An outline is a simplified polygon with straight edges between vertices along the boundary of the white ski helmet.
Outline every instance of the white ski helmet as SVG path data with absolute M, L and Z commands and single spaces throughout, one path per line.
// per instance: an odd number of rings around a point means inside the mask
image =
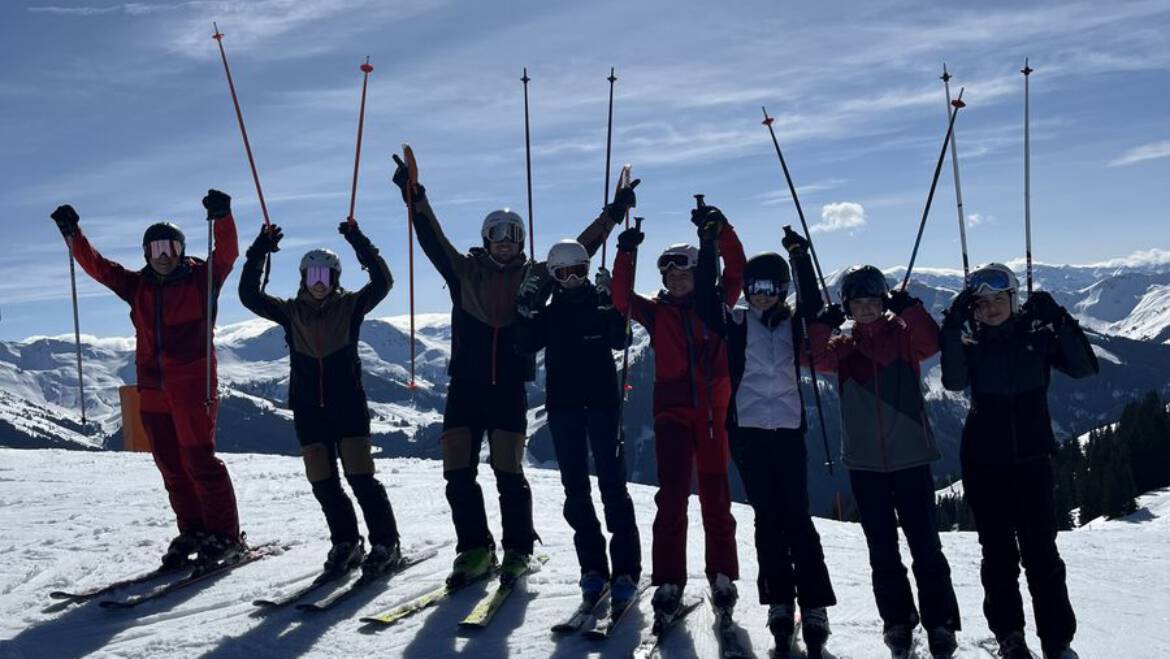
M 336 253 L 328 249 L 320 248 L 311 250 L 302 257 L 299 268 L 302 273 L 307 271 L 309 267 L 315 266 L 320 267 L 327 267 L 339 274 L 341 273 L 342 269 L 341 263 Z
M 967 287 L 970 292 L 977 296 L 987 295 L 999 292 L 1009 292 L 1012 313 L 1018 313 L 1020 306 L 1020 302 L 1018 293 L 1019 285 L 1018 278 L 1010 268 L 1001 263 L 991 262 L 978 267 L 969 276 Z
M 508 241 L 515 243 L 522 249 L 525 241 L 525 233 L 524 222 L 520 215 L 507 208 L 491 211 L 483 220 L 481 231 L 481 235 L 485 243 L 493 242 Z
M 575 240 L 565 239 L 556 243 L 550 248 L 547 259 L 547 268 L 550 274 L 559 281 L 566 281 L 573 277 L 583 278 L 587 277 L 590 264 L 590 258 L 585 247 Z M 581 274 L 573 273 L 561 278 L 556 274 L 562 269 L 572 269 L 579 270 Z
M 698 250 L 693 246 L 682 243 L 677 243 L 669 246 L 658 258 L 657 266 L 660 272 L 665 274 L 668 269 L 673 268 L 688 270 L 696 267 L 698 259 Z

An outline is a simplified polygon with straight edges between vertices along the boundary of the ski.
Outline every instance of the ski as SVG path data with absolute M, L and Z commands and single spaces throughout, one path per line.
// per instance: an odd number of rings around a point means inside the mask
M 316 601 L 297 604 L 296 608 L 301 611 L 312 612 L 318 612 L 325 611 L 335 606 L 371 584 L 382 582 L 401 572 L 438 555 L 437 549 L 432 549 L 416 555 L 403 557 L 394 565 L 383 572 L 369 575 L 356 570 L 345 580 Z
M 84 591 L 72 592 L 59 590 L 50 592 L 48 596 L 53 599 L 80 602 L 90 600 L 116 590 L 131 586 L 148 582 L 166 576 L 174 575 L 182 572 L 184 568 L 176 568 L 160 567 L 149 572 L 126 578 Z
M 540 570 L 543 564 L 549 560 L 549 556 L 541 555 L 531 559 L 525 571 L 508 580 L 500 579 L 476 605 L 472 610 L 458 625 L 462 628 L 483 628 L 487 626 L 496 613 L 514 590 L 517 583 L 523 578 Z
M 382 613 L 371 616 L 361 617 L 358 621 L 375 626 L 391 626 L 404 619 L 433 606 L 449 598 L 458 592 L 474 584 L 490 578 L 496 574 L 498 568 L 493 568 L 485 573 L 458 586 L 449 586 L 445 584 L 400 604 Z
M 719 650 L 720 659 L 747 659 L 751 656 L 748 652 L 739 636 L 732 615 L 732 610 L 728 608 L 715 608 L 716 634 Z
M 634 659 L 650 659 L 659 655 L 661 641 L 674 627 L 690 613 L 699 607 L 702 603 L 702 599 L 696 599 L 682 606 L 673 616 L 665 620 L 656 619 L 648 635 L 645 636 L 630 656 Z
M 602 591 L 593 597 L 583 597 L 582 601 L 574 612 L 566 619 L 552 626 L 550 631 L 559 634 L 579 631 L 591 620 L 596 618 L 596 612 L 603 602 L 607 600 L 609 595 L 609 588 L 608 583 Z
M 204 569 L 195 569 L 185 577 L 145 593 L 120 600 L 103 600 L 98 603 L 101 607 L 111 609 L 121 609 L 132 608 L 144 603 L 155 600 L 192 585 L 203 582 L 232 571 L 237 568 L 267 557 L 282 553 L 288 548 L 276 542 L 270 542 L 248 548 L 236 561 L 229 563 L 220 563 Z
M 587 638 L 598 641 L 605 640 L 622 621 L 631 610 L 635 609 L 643 593 L 649 589 L 650 585 L 649 580 L 643 580 L 633 596 L 624 605 L 613 606 L 611 601 L 611 607 L 608 617 L 599 622 L 594 618 L 594 626 L 584 630 L 583 635 Z
M 333 583 L 344 576 L 344 573 L 325 572 L 319 575 L 307 585 L 285 595 L 277 595 L 270 599 L 261 598 L 252 601 L 253 605 L 265 609 L 283 608 L 316 591 L 326 585 Z

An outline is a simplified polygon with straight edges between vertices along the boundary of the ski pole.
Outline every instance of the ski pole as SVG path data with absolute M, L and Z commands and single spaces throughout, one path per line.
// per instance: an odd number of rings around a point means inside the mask
M 356 199 L 356 192 L 358 181 L 364 122 L 365 107 L 367 94 L 368 77 L 373 68 L 369 63 L 368 55 L 365 62 L 359 67 L 363 74 L 363 80 L 358 123 L 353 174 L 351 188 L 351 195 L 347 220 L 351 226 L 357 223 L 354 215 Z
M 631 388 L 628 383 L 629 363 L 629 350 L 632 339 L 631 330 L 631 318 L 633 305 L 634 287 L 636 278 L 638 251 L 636 247 L 631 254 L 631 280 L 627 298 L 628 302 L 625 317 L 625 330 L 627 339 L 623 351 L 623 360 L 621 380 L 621 390 L 619 394 L 618 426 L 619 438 L 616 455 L 620 457 L 625 437 L 624 418 L 624 408 L 628 393 Z M 634 220 L 636 229 L 640 231 L 644 218 L 635 216 Z
M 71 235 L 67 239 L 67 245 L 69 253 L 69 266 L 73 316 L 75 335 L 76 356 L 78 376 L 78 385 L 81 409 L 81 419 L 83 427 L 86 426 L 86 407 L 85 402 L 81 345 L 80 340 L 78 300 L 76 286 L 75 263 L 73 255 L 73 239 Z
M 623 398 L 628 395 L 628 391 L 633 388 L 628 383 L 627 379 L 628 359 L 628 344 L 623 354 L 623 370 L 621 392 Z M 627 164 L 622 167 L 619 174 L 618 185 L 618 190 L 623 186 L 628 186 L 631 179 L 631 166 Z M 629 313 L 627 312 L 625 324 L 625 331 L 628 338 L 631 332 Z M 627 208 L 625 217 L 626 229 L 628 227 L 631 210 Z M 640 222 L 636 217 L 636 226 L 640 231 Z
M 1024 179 L 1025 183 L 1025 222 L 1026 244 L 1026 271 L 1027 291 L 1030 296 L 1033 289 L 1033 274 L 1031 240 L 1030 203 L 1030 143 L 1029 86 L 1030 74 L 1035 70 L 1030 67 L 1028 58 L 1026 58 L 1025 66 L 1020 72 L 1024 75 L 1025 83 L 1024 128 L 1024 143 L 1025 165 Z
M 529 121 L 529 109 L 528 84 L 530 80 L 525 66 L 522 79 L 524 91 L 525 146 L 526 154 L 526 169 L 529 235 L 530 251 L 530 258 L 535 258 L 533 221 L 532 172 Z
M 768 115 L 766 108 L 762 106 L 764 117 L 762 124 L 768 128 L 776 152 L 786 181 L 801 223 L 805 238 L 809 243 L 810 254 L 825 297 L 826 304 L 831 304 L 832 300 L 829 288 L 827 287 L 815 248 L 812 243 L 811 234 L 800 203 L 796 189 L 784 158 L 773 127 L 774 118 Z
M 418 173 L 417 164 L 410 146 L 404 143 L 403 148 L 404 158 L 409 174 L 409 183 L 407 187 L 408 235 L 409 298 L 410 314 L 410 353 L 411 359 L 409 388 L 413 391 L 416 387 L 415 374 L 415 316 L 413 226 L 414 213 L 413 202 L 413 190 L 418 180 Z
M 943 163 L 952 134 L 955 121 L 959 110 L 966 106 L 962 100 L 963 88 L 961 88 L 958 97 L 951 103 L 955 110 L 951 114 L 947 129 L 934 172 L 930 188 L 924 209 L 910 261 L 901 286 L 901 290 L 906 290 L 918 251 Z
M 215 319 L 215 312 L 214 308 L 215 297 L 213 273 L 214 242 L 213 227 L 215 220 L 209 213 L 207 220 L 208 224 L 207 234 L 208 238 L 208 248 L 206 265 L 207 273 L 207 306 L 206 355 L 205 408 L 209 410 L 212 403 L 212 383 L 213 331 Z
M 957 140 L 952 129 L 950 149 L 958 217 L 964 277 L 964 284 L 966 284 L 969 277 L 970 270 L 969 266 L 968 251 L 965 227 L 965 217 L 963 208 L 957 151 Z M 953 77 L 948 73 L 945 63 L 943 73 L 940 78 L 944 83 L 948 123 L 953 112 L 951 95 L 949 89 L 949 80 Z
M 617 79 L 614 73 L 614 69 L 612 66 L 610 74 L 607 78 L 609 85 L 608 119 L 607 130 L 606 150 L 605 179 L 603 187 L 603 208 L 609 204 L 609 194 L 612 140 L 613 126 L 613 103 L 614 85 Z M 608 234 L 602 244 L 602 267 L 606 267 L 607 261 L 606 250 L 608 239 Z

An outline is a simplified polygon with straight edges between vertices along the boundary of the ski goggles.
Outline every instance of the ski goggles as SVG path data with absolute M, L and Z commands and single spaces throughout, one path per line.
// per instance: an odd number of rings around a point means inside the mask
M 588 276 L 588 266 L 585 264 L 577 264 L 575 265 L 563 266 L 552 269 L 551 274 L 558 282 L 566 282 L 573 278 L 584 279 Z
M 997 269 L 986 269 L 979 270 L 971 274 L 968 287 L 972 292 L 978 295 L 993 292 L 1009 291 L 1014 288 L 1011 276 L 1007 272 Z
M 175 240 L 161 239 L 150 241 L 147 245 L 147 249 L 151 259 L 155 259 L 164 256 L 168 256 L 173 259 L 179 258 L 183 251 L 183 247 L 181 243 Z
M 747 295 L 760 295 L 784 297 L 787 295 L 787 287 L 781 282 L 769 279 L 760 279 L 746 282 L 745 287 L 745 291 Z
M 523 230 L 515 224 L 507 223 L 502 223 L 489 226 L 485 235 L 490 242 L 503 242 L 505 241 L 519 244 L 523 242 Z
M 660 273 L 664 273 L 673 268 L 684 270 L 693 269 L 696 265 L 687 254 L 669 253 L 660 256 L 657 262 L 657 266 Z
M 326 266 L 310 266 L 306 269 L 305 276 L 306 287 L 313 287 L 319 283 L 328 286 L 332 286 L 332 269 Z

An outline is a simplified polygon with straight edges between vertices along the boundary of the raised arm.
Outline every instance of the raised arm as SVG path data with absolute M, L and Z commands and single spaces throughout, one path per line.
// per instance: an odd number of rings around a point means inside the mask
M 963 340 L 964 327 L 969 319 L 971 294 L 964 289 L 954 300 L 950 308 L 945 312 L 939 340 L 941 353 L 940 357 L 941 377 L 944 388 L 951 391 L 963 391 L 969 384 L 968 352 Z
M 726 305 L 716 282 L 716 260 L 714 236 L 700 231 L 700 246 L 698 263 L 695 272 L 695 308 L 700 317 L 709 329 L 722 337 L 727 337 Z
M 1053 367 L 1071 377 L 1076 378 L 1088 377 L 1099 372 L 1099 363 L 1085 334 L 1076 320 L 1045 291 L 1034 291 L 1024 305 L 1024 313 L 1029 320 L 1034 320 L 1039 326 L 1051 328 L 1054 337 L 1049 350 L 1049 358 Z
M 629 313 L 633 319 L 641 324 L 653 334 L 653 329 L 655 305 L 653 301 L 639 295 L 633 291 L 634 279 L 634 251 L 644 238 L 642 232 L 635 228 L 624 230 L 619 238 L 618 244 L 619 250 L 615 260 L 613 279 L 613 300 L 615 308 L 623 315 Z
M 733 227 L 726 222 L 718 236 L 719 251 L 723 262 L 723 275 L 722 280 L 725 305 L 729 307 L 734 306 L 742 293 L 743 283 L 743 275 L 746 259 L 742 245 Z
M 213 229 L 214 245 L 211 257 L 211 262 L 216 287 L 221 286 L 230 273 L 239 254 L 239 250 L 237 229 L 230 208 L 230 196 L 220 191 L 211 189 L 203 199 L 203 204 L 208 214 L 208 220 L 214 223 Z
M 283 234 L 279 226 L 271 225 L 261 229 L 260 233 L 252 245 L 246 252 L 238 287 L 238 293 L 243 306 L 259 316 L 282 325 L 287 325 L 289 320 L 282 301 L 263 292 L 261 282 L 265 257 L 276 250 Z
M 576 240 L 585 247 L 591 258 L 606 240 L 614 227 L 623 220 L 630 209 L 636 206 L 636 196 L 634 191 L 641 179 L 634 179 L 628 187 L 620 188 L 615 194 L 613 201 L 604 208 L 599 216 L 586 227 Z
M 923 305 L 920 300 L 910 297 L 909 293 L 903 290 L 898 290 L 891 293 L 890 308 L 905 324 L 911 355 L 914 360 L 921 362 L 939 352 L 939 326 Z
M 444 233 L 438 220 L 430 206 L 425 187 L 418 183 L 411 185 L 408 167 L 395 155 L 397 167 L 392 181 L 400 188 L 404 202 L 414 204 L 409 213 L 418 242 L 426 255 L 450 287 L 454 288 L 457 284 L 467 257 L 454 248 Z
M 85 272 L 97 281 L 111 290 L 119 297 L 127 302 L 131 300 L 140 276 L 137 272 L 130 271 L 119 264 L 104 258 L 89 242 L 79 227 L 79 216 L 71 206 L 64 205 L 57 208 L 51 215 L 77 262 Z
M 387 263 L 380 255 L 379 251 L 361 231 L 355 222 L 342 221 L 339 226 L 339 231 L 354 250 L 357 261 L 368 271 L 370 281 L 357 292 L 358 302 L 355 308 L 363 315 L 369 312 L 386 297 L 393 285 L 393 279 Z

